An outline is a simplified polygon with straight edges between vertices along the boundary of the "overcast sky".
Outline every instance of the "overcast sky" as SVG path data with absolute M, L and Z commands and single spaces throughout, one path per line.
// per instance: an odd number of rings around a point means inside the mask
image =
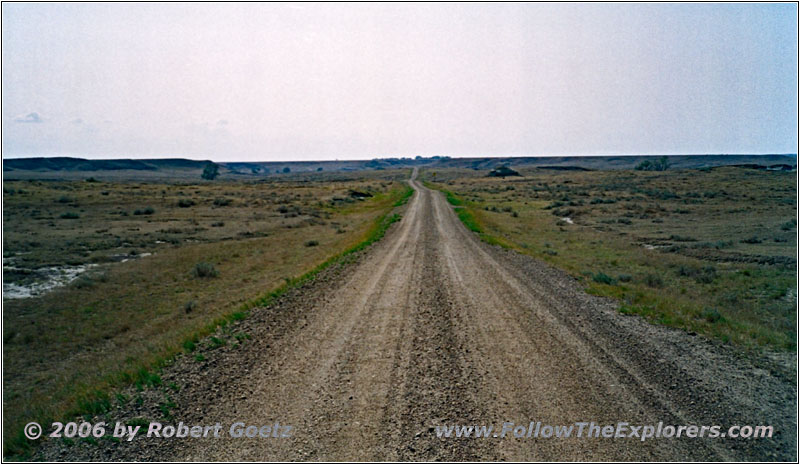
M 423 155 L 476 156 L 699 153 L 795 153 L 798 141 L 797 4 L 287 4 L 2 4 L 2 144 L 5 157 L 66 155 L 93 158 L 148 157 L 183 157 L 224 161 L 239 160 L 341 159 Z

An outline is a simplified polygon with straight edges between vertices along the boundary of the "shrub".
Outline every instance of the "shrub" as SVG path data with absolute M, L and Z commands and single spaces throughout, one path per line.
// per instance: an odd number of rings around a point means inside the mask
M 61 213 L 60 218 L 65 219 L 76 219 L 80 218 L 80 215 L 78 213 L 72 212 L 66 212 L 62 214 Z
M 86 289 L 94 287 L 96 281 L 90 276 L 86 275 L 82 275 L 74 280 L 72 284 L 74 288 L 79 289 Z
M 678 275 L 681 276 L 693 277 L 699 274 L 699 268 L 691 266 L 685 265 L 681 265 L 678 270 Z
M 231 199 L 227 198 L 216 198 L 213 202 L 215 206 L 227 206 L 231 205 L 232 201 Z
M 69 203 L 73 202 L 73 199 L 69 197 L 64 195 L 64 196 L 59 197 L 58 200 L 59 203 Z
M 556 201 L 554 202 L 553 202 L 544 208 L 545 209 L 547 210 L 548 209 L 558 208 L 563 206 L 566 205 L 564 202 Z
M 662 287 L 664 283 L 662 278 L 658 275 L 649 273 L 644 276 L 643 282 L 650 287 Z
M 702 317 L 710 323 L 715 323 L 724 319 L 718 310 L 711 308 L 707 308 L 703 310 Z
M 152 207 L 148 206 L 143 209 L 137 209 L 133 211 L 134 215 L 150 215 L 154 213 L 155 213 L 155 209 Z
M 629 282 L 632 280 L 632 276 L 629 274 L 621 274 L 616 278 L 621 282 Z
M 193 341 L 189 339 L 189 340 L 184 341 L 183 345 L 184 349 L 188 352 L 193 352 L 196 348 L 196 343 Z
M 643 161 L 635 167 L 636 170 L 645 171 L 664 171 L 669 169 L 669 162 L 667 156 L 663 156 L 657 160 L 647 160 Z
M 785 231 L 788 231 L 794 228 L 796 224 L 796 218 L 792 220 L 787 222 L 781 225 L 781 229 Z
M 193 271 L 193 275 L 198 278 L 215 277 L 219 275 L 218 271 L 216 269 L 213 264 L 206 262 L 200 262 L 195 265 Z
M 497 167 L 493 170 L 489 172 L 487 176 L 492 177 L 499 177 L 503 178 L 507 176 L 521 176 L 518 172 L 504 165 L 502 165 Z
M 752 236 L 752 237 L 747 238 L 740 241 L 740 242 L 750 244 L 758 244 L 762 242 L 763 241 L 756 236 Z
M 197 306 L 196 305 L 195 301 L 189 301 L 185 303 L 183 308 L 185 313 L 188 314 L 195 310 Z
M 190 199 L 180 199 L 178 203 L 178 206 L 182 208 L 187 208 L 192 206 L 196 204 L 194 200 Z
M 603 284 L 612 285 L 616 284 L 616 280 L 602 272 L 600 272 L 593 275 L 592 278 L 595 282 L 601 283 Z
M 203 179 L 212 180 L 216 178 L 219 174 L 219 166 L 213 162 L 205 165 L 203 172 L 201 176 Z
M 307 247 L 311 247 L 319 245 L 319 242 L 316 240 L 310 240 L 305 243 L 306 248 Z
M 713 265 L 705 266 L 702 269 L 698 267 L 689 265 L 681 265 L 678 270 L 678 275 L 695 279 L 695 282 L 707 284 L 712 283 L 716 277 L 716 269 Z

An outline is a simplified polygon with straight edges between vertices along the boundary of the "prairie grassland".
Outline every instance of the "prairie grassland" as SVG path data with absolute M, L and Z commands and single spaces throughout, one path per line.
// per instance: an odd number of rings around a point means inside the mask
M 18 434 L 23 424 L 82 413 L 109 389 L 144 378 L 173 354 L 190 346 L 228 319 L 241 319 L 249 306 L 334 256 L 372 238 L 383 219 L 411 190 L 403 181 L 407 171 L 362 173 L 350 180 L 283 180 L 279 182 L 183 184 L 69 181 L 7 181 L 4 186 L 4 282 L 25 286 L 42 278 L 40 269 L 68 265 L 95 265 L 68 285 L 32 298 L 3 299 L 4 414 L 5 440 Z
M 465 224 L 485 240 L 529 254 L 565 270 L 587 285 L 588 292 L 618 299 L 621 312 L 644 315 L 648 320 L 749 347 L 783 351 L 796 351 L 796 277 L 797 233 L 796 174 L 724 167 L 711 169 L 656 172 L 521 170 L 522 177 L 489 178 L 482 172 L 467 170 L 439 170 L 422 174 L 432 187 L 444 190 Z

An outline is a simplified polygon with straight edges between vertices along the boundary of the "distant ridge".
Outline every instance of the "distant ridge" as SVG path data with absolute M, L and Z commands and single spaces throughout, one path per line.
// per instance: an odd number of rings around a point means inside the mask
M 157 170 L 161 168 L 182 168 L 186 169 L 201 168 L 208 162 L 177 158 L 153 159 L 117 159 L 95 160 L 67 157 L 38 157 L 34 158 L 3 159 L 3 170 L 59 171 L 89 171 L 120 170 Z
M 612 155 L 608 156 L 516 157 L 491 157 L 451 158 L 446 156 L 393 158 L 377 158 L 370 160 L 359 160 L 243 162 L 219 162 L 221 179 L 250 179 L 298 173 L 325 172 L 350 172 L 364 170 L 402 169 L 418 166 L 446 169 L 453 168 L 490 171 L 502 165 L 515 169 L 573 170 L 609 170 L 632 169 L 645 160 L 657 160 L 661 155 L 629 156 Z M 98 176 L 117 179 L 169 179 L 174 177 L 188 180 L 197 179 L 208 161 L 178 158 L 142 159 L 111 159 L 99 160 L 68 157 L 3 158 L 4 179 L 78 179 Z M 724 166 L 755 167 L 784 171 L 796 169 L 798 157 L 794 154 L 770 154 L 766 155 L 668 155 L 671 169 L 694 169 Z

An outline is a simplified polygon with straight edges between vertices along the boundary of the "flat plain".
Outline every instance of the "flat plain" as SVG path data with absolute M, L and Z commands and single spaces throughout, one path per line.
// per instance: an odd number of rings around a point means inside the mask
M 408 171 L 382 172 L 357 177 L 324 173 L 254 182 L 187 182 L 13 181 L 4 183 L 4 303 L 4 431 L 18 431 L 31 418 L 50 419 L 104 408 L 110 397 L 109 389 L 132 383 L 152 383 L 154 370 L 178 351 L 191 346 L 219 325 L 243 317 L 247 309 L 326 260 L 364 241 L 409 188 L 396 180 L 407 177 Z
M 51 439 L 33 443 L 13 437 L 5 442 L 7 457 L 54 461 L 91 460 L 657 460 L 796 460 L 796 241 L 796 174 L 750 166 L 657 171 L 520 167 L 521 177 L 488 178 L 486 170 L 447 168 L 435 165 L 409 170 L 302 173 L 258 179 L 207 182 L 61 181 L 29 180 L 4 183 L 4 275 L 8 284 L 41 295 L 4 299 L 4 427 L 14 432 L 31 419 L 150 424 L 279 423 L 293 425 L 297 434 L 285 441 L 139 438 L 129 443 L 106 438 Z M 772 425 L 775 436 L 760 439 L 598 440 L 579 439 L 485 440 L 436 437 L 437 425 L 501 425 L 504 421 L 561 424 L 586 421 L 681 425 Z M 50 278 L 60 268 L 71 282 L 46 292 L 33 284 Z

